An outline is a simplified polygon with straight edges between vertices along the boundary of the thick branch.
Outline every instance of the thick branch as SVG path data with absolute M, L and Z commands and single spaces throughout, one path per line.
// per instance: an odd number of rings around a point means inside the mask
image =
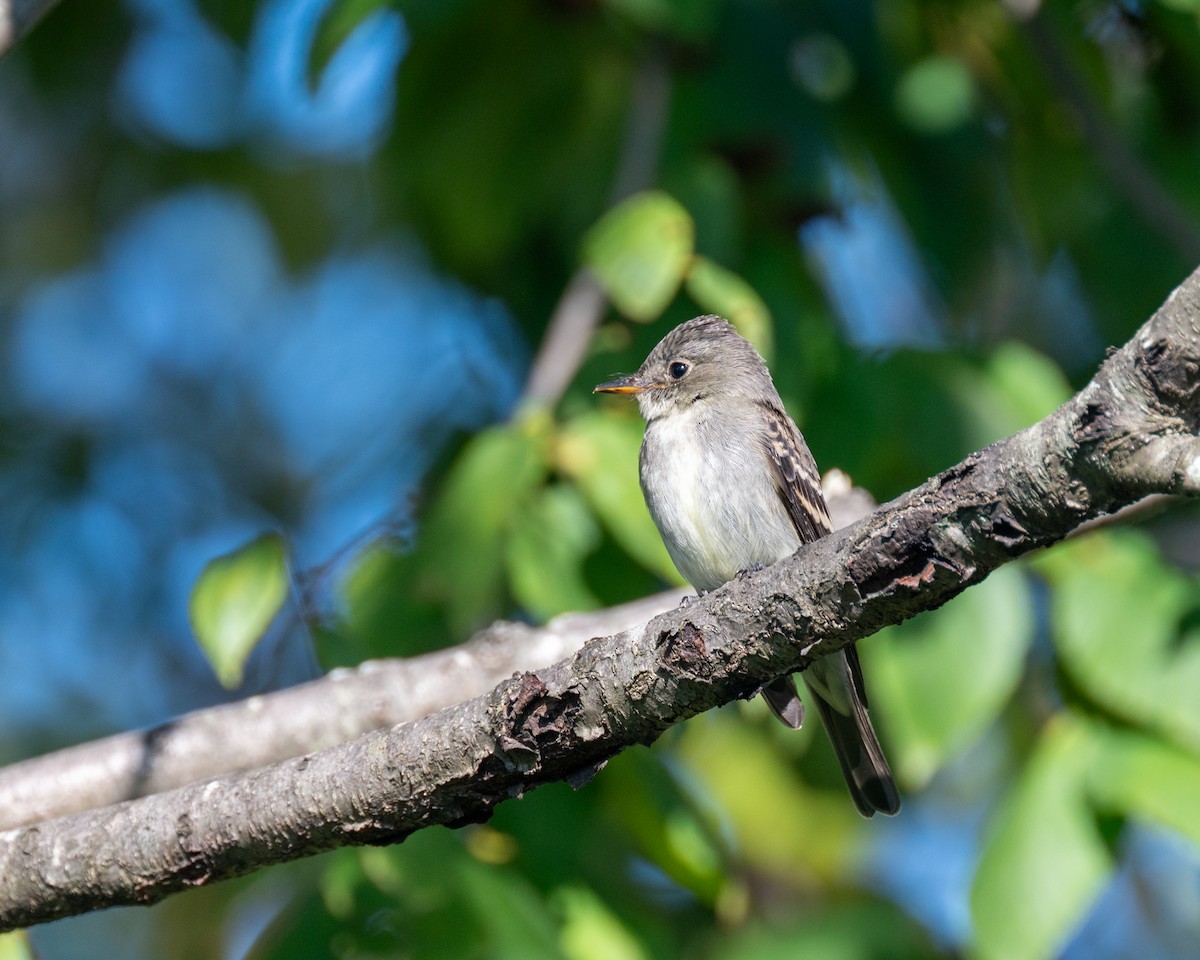
M 493 624 L 462 645 L 411 658 L 370 661 L 299 686 L 189 713 L 150 729 L 122 733 L 0 768 L 0 830 L 122 802 L 230 773 L 257 768 L 329 747 L 373 730 L 416 719 L 485 692 L 517 671 L 539 670 L 578 651 L 586 640 L 630 629 L 675 606 L 690 593 L 672 590 L 603 610 L 564 614 L 539 627 L 503 622 Z M 868 492 L 854 485 L 844 472 L 834 469 L 823 475 L 823 491 L 836 529 L 867 515 L 877 505 Z
M 153 902 L 176 890 L 346 844 L 392 843 L 425 826 L 484 821 L 499 801 L 551 781 L 581 782 L 609 757 L 629 745 L 651 742 L 674 722 L 755 692 L 762 683 L 892 623 L 940 605 L 1010 559 L 1061 539 L 1080 524 L 1154 492 L 1191 492 L 1196 460 L 1186 460 L 1200 422 L 1200 271 L 1196 272 L 1078 396 L 1032 428 L 992 445 L 839 533 L 809 544 L 794 556 L 657 617 L 647 625 L 589 643 L 572 658 L 506 681 L 484 696 L 306 757 L 111 807 L 0 834 L 0 923 L 9 928 L 118 903 Z
M 151 729 L 123 733 L 0 768 L 0 829 L 6 829 L 145 796 L 224 774 L 253 769 L 345 742 L 366 732 L 420 718 L 448 706 L 484 693 L 519 670 L 538 670 L 575 653 L 590 638 L 629 629 L 678 604 L 685 592 L 674 590 L 600 611 L 562 615 L 540 627 L 504 622 L 494 624 L 460 646 L 412 658 L 370 661 L 354 669 L 338 670 L 321 679 L 287 689 L 186 714 Z

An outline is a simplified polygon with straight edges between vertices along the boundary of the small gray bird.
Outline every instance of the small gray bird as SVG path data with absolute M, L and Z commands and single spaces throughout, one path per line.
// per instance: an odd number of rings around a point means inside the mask
M 815 462 L 799 430 L 785 411 L 766 366 L 757 351 L 722 318 L 706 314 L 676 327 L 655 347 L 637 373 L 598 385 L 595 392 L 634 394 L 647 425 L 640 456 L 640 480 L 646 503 L 675 565 L 700 593 L 711 591 L 740 573 L 776 562 L 832 530 Z M 869 718 L 862 673 L 853 644 L 816 661 L 801 674 L 831 740 L 856 807 L 865 816 L 898 813 L 901 799 Z M 791 676 L 784 676 L 766 685 L 761 692 L 775 716 L 792 728 L 800 727 L 804 710 Z

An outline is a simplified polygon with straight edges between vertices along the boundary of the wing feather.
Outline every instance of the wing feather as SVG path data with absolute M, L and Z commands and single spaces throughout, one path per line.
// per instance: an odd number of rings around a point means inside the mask
M 767 428 L 764 434 L 764 448 L 771 467 L 778 494 L 802 542 L 808 543 L 832 531 L 831 520 L 821 491 L 820 478 L 814 459 L 798 429 L 784 411 L 770 404 L 762 404 L 761 408 Z

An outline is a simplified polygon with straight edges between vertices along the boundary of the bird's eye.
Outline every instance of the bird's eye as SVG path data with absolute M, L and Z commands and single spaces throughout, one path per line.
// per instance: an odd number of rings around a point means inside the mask
M 669 368 L 669 374 L 673 379 L 678 380 L 682 378 L 689 370 L 689 364 L 677 361 L 671 364 Z

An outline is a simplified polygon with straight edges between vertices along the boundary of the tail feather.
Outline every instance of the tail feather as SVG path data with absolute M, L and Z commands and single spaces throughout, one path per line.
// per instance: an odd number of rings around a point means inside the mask
M 789 675 L 773 680 L 762 688 L 761 695 L 773 714 L 784 724 L 793 729 L 799 729 L 802 725 L 804 717 L 804 704 L 800 698 L 793 678 Z
M 813 702 L 829 736 L 854 803 L 863 817 L 872 817 L 877 811 L 892 816 L 900 810 L 900 798 L 891 771 L 867 712 L 864 684 L 855 651 L 850 647 L 819 660 L 802 675 Z
M 872 817 L 877 811 L 892 816 L 900 810 L 900 798 L 889 767 L 865 709 L 855 711 L 851 717 L 838 712 L 818 694 L 812 693 L 812 699 L 829 736 L 855 806 L 864 817 Z

